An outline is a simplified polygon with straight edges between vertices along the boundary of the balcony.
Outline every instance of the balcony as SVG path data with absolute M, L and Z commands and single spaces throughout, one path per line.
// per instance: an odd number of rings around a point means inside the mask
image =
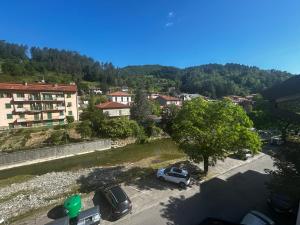
M 56 109 L 59 110 L 65 110 L 65 106 L 57 106 Z
M 30 110 L 27 111 L 35 112 L 39 112 L 43 109 L 39 107 L 32 107 L 31 109 L 30 107 Z
M 65 119 L 65 116 L 63 115 L 61 116 L 59 116 L 58 119 Z
M 24 122 L 26 122 L 26 119 L 24 118 L 18 118 L 15 120 L 19 123 Z
M 15 111 L 18 112 L 25 112 L 27 110 L 24 108 L 16 108 Z
M 17 98 L 19 97 L 12 99 L 16 102 L 19 102 L 28 101 L 28 98 L 23 97 L 21 98 L 22 97 Z
M 64 97 L 57 97 L 56 100 L 59 101 L 64 101 Z

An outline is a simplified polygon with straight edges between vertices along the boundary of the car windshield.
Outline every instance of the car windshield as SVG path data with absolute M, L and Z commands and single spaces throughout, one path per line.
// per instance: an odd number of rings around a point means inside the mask
M 173 168 L 173 171 L 177 173 L 182 173 L 182 170 L 178 168 Z
M 117 202 L 124 202 L 127 198 L 126 194 L 124 192 L 120 187 L 117 186 L 112 188 L 111 187 L 110 191 L 115 198 Z
M 164 171 L 165 174 L 170 172 L 171 168 L 166 168 Z

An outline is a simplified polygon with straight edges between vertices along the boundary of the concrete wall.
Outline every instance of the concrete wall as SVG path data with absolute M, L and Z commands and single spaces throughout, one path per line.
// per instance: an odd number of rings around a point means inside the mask
M 101 140 L 86 142 L 70 144 L 66 145 L 49 147 L 29 150 L 19 151 L 11 153 L 0 153 L 0 168 L 3 167 L 15 164 L 20 164 L 22 163 L 31 164 L 30 162 L 34 163 L 34 161 L 41 160 L 46 161 L 47 159 L 52 160 L 50 159 L 62 158 L 78 154 L 89 153 L 89 152 L 106 150 L 111 148 L 111 139 L 104 139 L 106 140 Z

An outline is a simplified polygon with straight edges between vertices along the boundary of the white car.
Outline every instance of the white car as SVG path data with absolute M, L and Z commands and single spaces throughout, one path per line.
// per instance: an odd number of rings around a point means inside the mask
M 255 210 L 252 211 L 245 215 L 241 222 L 241 224 L 246 225 L 275 225 L 275 222 L 273 221 L 265 215 L 257 211 L 253 211 Z
M 189 185 L 190 183 L 190 176 L 187 170 L 182 169 L 174 167 L 170 167 L 168 168 L 162 168 L 157 171 L 157 178 L 163 181 L 167 181 L 179 184 L 179 186 L 183 188 Z

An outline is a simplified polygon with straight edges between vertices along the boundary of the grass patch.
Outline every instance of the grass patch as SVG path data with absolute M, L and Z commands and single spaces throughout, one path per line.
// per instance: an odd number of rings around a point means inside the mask
M 8 186 L 15 183 L 21 183 L 33 178 L 35 176 L 31 175 L 17 175 L 19 176 L 15 176 L 0 180 L 0 188 L 3 187 Z

